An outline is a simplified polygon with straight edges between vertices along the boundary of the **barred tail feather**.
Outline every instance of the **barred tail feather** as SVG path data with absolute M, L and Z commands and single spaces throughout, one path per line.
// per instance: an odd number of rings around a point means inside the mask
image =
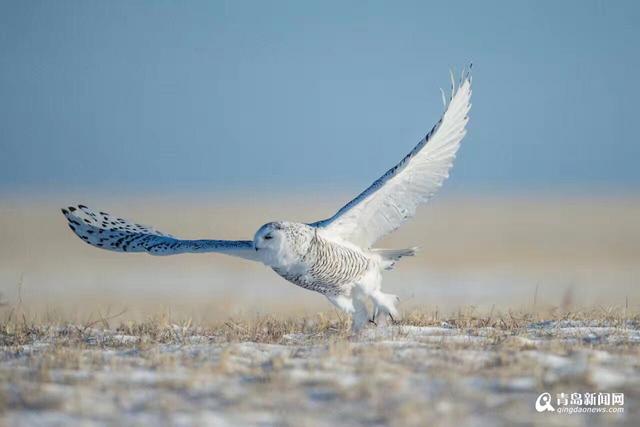
M 397 262 L 403 257 L 408 256 L 414 256 L 418 250 L 418 247 L 411 247 L 413 248 L 397 249 L 372 249 L 373 252 L 377 254 L 382 258 L 383 264 L 383 268 L 386 270 L 392 270 Z

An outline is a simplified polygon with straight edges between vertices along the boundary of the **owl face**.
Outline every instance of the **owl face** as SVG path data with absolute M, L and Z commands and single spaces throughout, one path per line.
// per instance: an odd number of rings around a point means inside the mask
M 272 222 L 264 225 L 257 231 L 254 237 L 254 248 L 258 252 L 263 263 L 272 267 L 282 267 L 300 260 L 304 254 L 310 240 L 308 236 L 312 234 L 309 226 L 302 224 L 283 222 Z
M 259 228 L 254 237 L 254 247 L 256 251 L 274 250 L 281 246 L 286 237 L 282 223 L 276 222 L 270 222 Z

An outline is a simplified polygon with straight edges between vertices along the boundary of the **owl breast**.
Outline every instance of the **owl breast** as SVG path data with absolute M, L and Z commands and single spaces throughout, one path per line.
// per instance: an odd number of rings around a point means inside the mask
M 352 283 L 361 278 L 368 269 L 370 261 L 365 255 L 358 251 L 326 240 L 316 236 L 310 241 L 309 249 L 295 269 L 286 269 L 274 267 L 274 271 L 287 280 L 301 287 L 318 292 L 325 295 L 340 295 Z

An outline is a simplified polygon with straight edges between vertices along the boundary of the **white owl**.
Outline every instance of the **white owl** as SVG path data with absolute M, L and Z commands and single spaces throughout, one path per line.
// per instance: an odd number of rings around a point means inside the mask
M 353 317 L 352 328 L 357 331 L 369 321 L 375 322 L 378 316 L 394 318 L 398 315 L 396 306 L 397 296 L 381 292 L 382 272 L 390 270 L 401 257 L 415 255 L 415 248 L 403 249 L 381 249 L 372 247 L 381 238 L 396 229 L 415 214 L 417 207 L 430 199 L 448 176 L 453 161 L 466 131 L 471 95 L 471 78 L 469 70 L 462 73 L 457 89 L 453 76 L 451 94 L 448 101 L 443 98 L 445 110 L 439 121 L 408 155 L 330 218 L 310 224 L 281 221 L 265 224 L 255 234 L 253 240 L 228 241 L 224 240 L 181 240 L 147 227 L 114 217 L 104 212 L 95 212 L 83 205 L 72 206 L 62 210 L 71 228 L 82 240 L 96 247 L 121 252 L 145 252 L 155 255 L 170 255 L 184 253 L 216 252 L 264 263 L 285 279 L 299 286 L 322 293 L 336 306 Z M 373 303 L 373 313 L 368 314 L 367 299 Z

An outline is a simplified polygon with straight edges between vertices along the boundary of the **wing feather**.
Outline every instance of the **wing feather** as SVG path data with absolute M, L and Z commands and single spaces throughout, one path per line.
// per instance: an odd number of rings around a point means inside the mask
M 329 219 L 310 224 L 324 229 L 331 234 L 364 247 L 370 247 L 379 239 L 396 229 L 408 219 L 414 216 L 419 205 L 427 202 L 441 186 L 448 176 L 460 144 L 466 133 L 471 94 L 471 79 L 470 72 L 463 73 L 460 83 L 456 89 L 452 74 L 452 93 L 442 117 L 425 137 L 399 162 L 359 195 L 348 203 Z
M 178 239 L 149 227 L 127 221 L 121 218 L 114 217 L 105 212 L 95 212 L 83 205 L 76 205 L 61 210 L 73 232 L 84 241 L 93 246 L 103 249 L 120 252 L 144 252 L 154 255 L 172 255 L 186 253 L 192 253 L 215 252 L 251 260 L 257 260 L 256 252 L 252 241 L 244 240 L 235 241 L 202 239 L 198 240 L 186 240 Z

